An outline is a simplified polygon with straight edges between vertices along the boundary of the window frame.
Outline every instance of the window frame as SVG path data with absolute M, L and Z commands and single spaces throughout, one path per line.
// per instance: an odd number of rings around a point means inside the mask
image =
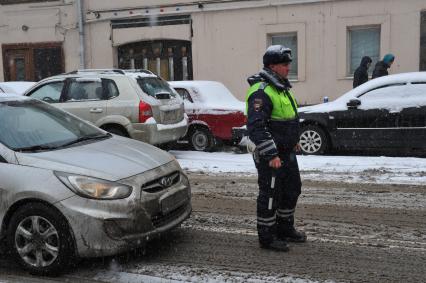
M 50 104 L 61 103 L 63 102 L 63 98 L 64 92 L 67 88 L 67 83 L 65 79 L 60 79 L 62 80 L 53 80 L 42 84 L 33 90 L 29 93 L 24 96 L 30 97 L 34 99 L 39 99 L 31 96 L 35 93 L 35 92 L 48 85 L 56 83 L 63 83 L 63 84 L 59 99 L 58 101 L 49 102 L 45 101 L 42 99 L 40 100 Z
M 62 60 L 58 60 L 59 68 L 61 69 L 61 73 L 64 73 L 65 69 L 65 55 L 63 46 L 63 42 L 52 41 L 52 42 L 26 43 L 20 43 L 2 44 L 1 47 L 2 51 L 3 65 L 4 81 L 10 81 L 10 72 L 7 59 L 9 52 L 12 52 L 22 50 L 27 54 L 28 58 L 28 66 L 26 66 L 27 80 L 32 81 L 36 81 L 36 75 L 35 68 L 36 60 L 34 56 L 34 50 L 39 49 L 43 49 L 56 48 L 60 49 L 61 59 Z
M 347 56 L 346 61 L 346 77 L 353 77 L 354 73 L 360 62 L 356 63 L 357 64 L 354 69 L 354 72 L 351 72 L 351 67 L 352 59 L 351 61 L 352 53 L 352 39 L 351 32 L 354 31 L 360 30 L 377 29 L 379 33 L 378 35 L 379 41 L 378 51 L 379 50 L 378 56 L 378 60 L 380 60 L 380 51 L 382 47 L 381 39 L 382 33 L 382 28 L 380 24 L 373 24 L 371 25 L 360 25 L 346 26 L 347 33 L 346 38 L 347 36 L 346 43 L 347 41 L 346 52 Z M 374 67 L 375 61 L 373 61 L 370 68 L 370 73 Z M 368 55 L 363 55 L 366 56 L 370 56 Z M 371 76 L 369 73 L 369 77 Z
M 299 49 L 299 40 L 298 31 L 288 31 L 280 33 L 269 34 L 269 40 L 268 38 L 269 45 L 270 45 L 274 44 L 272 42 L 274 37 L 280 37 L 288 36 L 286 37 L 295 36 L 296 38 L 296 49 L 295 47 L 297 57 L 294 56 L 295 52 L 292 48 L 292 55 L 293 59 L 292 66 L 296 65 L 297 69 L 298 70 L 294 73 L 292 72 L 293 68 L 290 68 L 290 71 L 288 77 L 290 79 L 296 80 L 299 76 L 299 58 L 300 56 L 298 51 Z M 296 64 L 294 64 L 294 58 L 296 58 Z M 284 46 L 287 47 L 289 46 Z
M 389 87 L 396 86 L 403 86 L 409 84 L 406 82 L 401 82 L 399 83 L 393 83 L 387 84 L 370 89 L 368 91 L 364 92 L 361 94 L 357 96 L 357 99 L 361 98 L 363 96 L 368 93 L 369 93 L 378 89 Z
M 186 88 L 182 87 L 178 87 L 174 88 L 179 95 L 182 99 L 182 100 L 187 101 L 191 102 L 189 103 L 194 103 L 193 99 L 192 98 L 189 91 Z M 180 90 L 186 91 L 185 92 L 185 96 L 184 96 L 178 91 Z

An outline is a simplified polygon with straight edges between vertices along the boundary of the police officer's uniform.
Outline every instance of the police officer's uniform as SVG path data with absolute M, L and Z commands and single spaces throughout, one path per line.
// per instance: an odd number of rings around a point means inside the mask
M 287 63 L 291 62 L 291 51 L 287 48 L 272 45 L 265 54 L 263 59 L 265 67 L 260 73 L 248 79 L 250 86 L 246 99 L 246 109 L 248 118 L 247 125 L 250 140 L 257 146 L 254 154 L 255 164 L 258 171 L 259 194 L 257 201 L 257 224 L 259 239 L 261 247 L 287 251 L 288 247 L 285 241 L 294 241 L 303 242 L 307 239 L 304 233 L 296 231 L 294 227 L 294 214 L 297 201 L 301 191 L 301 180 L 296 157 L 294 149 L 299 139 L 299 121 L 297 111 L 297 104 L 291 91 L 289 81 L 280 77 L 266 66 L 270 64 Z M 269 161 L 278 156 L 282 161 L 282 167 L 275 169 L 269 166 Z M 272 175 L 276 175 L 274 185 L 272 179 Z M 268 204 L 273 198 L 272 207 Z

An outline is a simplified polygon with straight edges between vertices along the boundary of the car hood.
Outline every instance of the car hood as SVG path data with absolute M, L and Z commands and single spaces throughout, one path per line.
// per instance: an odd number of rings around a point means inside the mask
M 155 168 L 174 160 L 173 156 L 166 152 L 148 144 L 122 137 L 114 136 L 111 138 L 82 145 L 75 146 L 64 149 L 45 152 L 33 153 L 16 153 L 19 164 L 29 166 L 100 178 L 108 180 L 114 181 L 129 177 Z

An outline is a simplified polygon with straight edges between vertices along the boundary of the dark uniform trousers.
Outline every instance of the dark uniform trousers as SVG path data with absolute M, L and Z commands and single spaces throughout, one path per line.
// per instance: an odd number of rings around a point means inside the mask
M 274 235 L 278 235 L 283 232 L 293 228 L 294 222 L 294 213 L 298 198 L 301 193 L 301 180 L 296 155 L 294 151 L 282 150 L 278 148 L 279 156 L 282 161 L 282 165 L 279 169 L 275 169 L 269 166 L 269 161 L 261 159 L 259 162 L 255 162 L 258 173 L 259 194 L 257 200 L 257 225 L 259 240 L 262 244 L 270 244 L 274 238 Z M 273 170 L 276 176 L 274 190 L 271 189 L 271 183 Z M 273 191 L 273 201 L 272 210 L 268 209 L 269 199 L 271 195 Z

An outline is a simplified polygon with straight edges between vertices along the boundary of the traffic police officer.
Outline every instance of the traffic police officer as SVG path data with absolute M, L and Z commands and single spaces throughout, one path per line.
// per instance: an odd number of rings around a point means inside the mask
M 300 242 L 306 242 L 306 234 L 298 231 L 294 228 L 294 213 L 298 198 L 301 192 L 301 180 L 295 152 L 299 147 L 299 122 L 297 110 L 297 104 L 290 89 L 291 85 L 287 79 L 292 59 L 290 49 L 280 45 L 272 45 L 266 51 L 263 57 L 264 68 L 257 74 L 247 79 L 250 85 L 246 98 L 247 126 L 249 137 L 255 146 L 254 155 L 255 164 L 258 172 L 259 195 L 257 201 L 257 226 L 260 245 L 263 248 L 284 251 L 288 251 L 287 241 Z

